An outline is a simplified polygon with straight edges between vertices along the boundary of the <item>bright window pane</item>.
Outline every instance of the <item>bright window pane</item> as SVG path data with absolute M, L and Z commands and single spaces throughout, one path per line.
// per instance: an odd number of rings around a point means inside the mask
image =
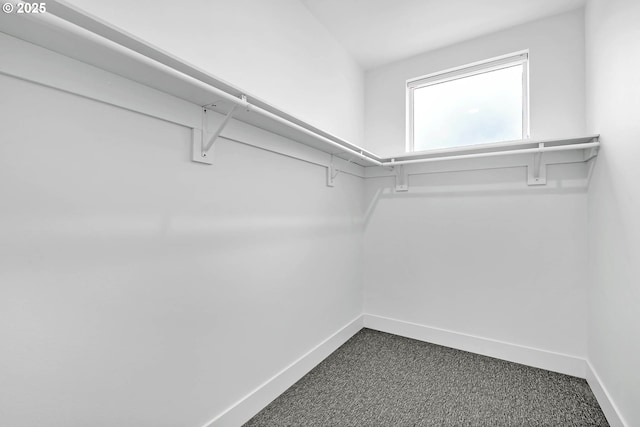
M 523 135 L 522 111 L 523 99 L 522 64 L 422 87 L 414 90 L 414 151 L 463 146 L 520 139 Z

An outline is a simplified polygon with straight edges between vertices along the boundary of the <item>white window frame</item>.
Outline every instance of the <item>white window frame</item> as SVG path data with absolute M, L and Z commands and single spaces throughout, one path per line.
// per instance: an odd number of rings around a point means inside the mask
M 529 118 L 529 51 L 524 50 L 504 55 L 441 71 L 410 79 L 406 81 L 406 100 L 407 104 L 406 127 L 406 151 L 411 153 L 415 152 L 414 139 L 414 90 L 432 85 L 501 69 L 516 65 L 523 64 L 522 89 L 522 140 L 528 139 L 530 135 Z M 475 148 L 491 146 L 505 143 L 505 141 L 498 141 L 491 143 L 451 147 L 452 150 L 461 147 Z M 446 151 L 448 149 L 436 149 L 440 151 Z

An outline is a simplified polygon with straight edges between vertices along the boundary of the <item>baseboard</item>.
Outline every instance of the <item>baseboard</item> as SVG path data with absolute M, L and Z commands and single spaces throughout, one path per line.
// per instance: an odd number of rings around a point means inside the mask
M 586 365 L 585 360 L 579 357 L 558 353 L 510 343 L 457 332 L 399 320 L 370 314 L 364 314 L 364 327 L 401 336 L 479 354 L 577 377 L 586 378 Z
M 609 423 L 611 427 L 627 427 L 628 424 L 625 422 L 618 409 L 614 403 L 596 371 L 587 359 L 586 375 L 586 379 Z
M 242 425 L 285 391 L 355 334 L 363 328 L 363 317 L 359 316 L 353 320 L 264 383 L 208 423 L 203 427 L 237 427 Z
M 583 359 L 578 357 L 534 348 L 457 332 L 370 314 L 363 314 L 353 320 L 240 400 L 210 421 L 203 427 L 236 427 L 243 424 L 291 386 L 364 327 L 371 329 L 471 352 L 586 379 L 612 427 L 627 427 L 593 367 Z

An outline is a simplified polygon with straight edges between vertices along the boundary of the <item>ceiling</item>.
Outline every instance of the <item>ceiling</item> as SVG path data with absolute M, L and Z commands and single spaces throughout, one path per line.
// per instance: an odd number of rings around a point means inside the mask
M 370 69 L 427 51 L 432 50 L 496 31 L 582 7 L 586 0 L 301 0 L 311 12 L 353 56 L 364 69 Z

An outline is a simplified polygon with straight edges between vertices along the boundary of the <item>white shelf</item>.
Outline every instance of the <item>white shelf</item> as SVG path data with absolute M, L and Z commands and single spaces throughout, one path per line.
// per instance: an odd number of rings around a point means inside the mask
M 583 136 L 540 140 L 524 139 L 487 144 L 438 149 L 409 153 L 404 153 L 397 156 L 382 159 L 383 165 L 389 166 L 465 159 L 511 155 L 534 154 L 557 151 L 584 150 L 597 149 L 600 145 L 598 135 Z
M 47 5 L 47 13 L 42 15 L 13 15 L 0 14 L 0 31 L 61 54 L 78 60 L 204 107 L 214 105 L 211 109 L 224 114 L 245 95 L 250 108 L 241 109 L 234 115 L 236 119 L 363 166 L 380 165 L 380 158 L 367 150 L 320 129 L 275 107 L 264 101 L 184 61 L 77 8 L 62 1 L 49 1 Z
M 50 1 L 47 5 L 48 14 L 39 15 L 0 15 L 0 30 L 5 33 L 102 69 L 222 114 L 226 114 L 236 106 L 243 107 L 234 109 L 233 118 L 362 166 L 379 166 L 394 167 L 415 164 L 500 156 L 532 155 L 533 176 L 538 176 L 544 172 L 544 163 L 541 159 L 543 153 L 554 151 L 583 150 L 584 155 L 575 157 L 585 162 L 596 156 L 599 145 L 598 135 L 593 135 L 547 140 L 520 140 L 481 145 L 400 154 L 396 156 L 383 158 L 363 148 L 323 131 L 216 77 L 164 51 L 62 1 Z M 194 149 L 194 160 L 198 161 L 196 154 Z

